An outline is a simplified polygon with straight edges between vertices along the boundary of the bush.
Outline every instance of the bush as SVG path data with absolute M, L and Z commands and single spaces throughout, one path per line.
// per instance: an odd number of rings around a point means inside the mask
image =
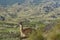
M 53 26 L 53 29 L 48 33 L 47 40 L 60 40 L 60 21 L 59 20 L 57 21 L 56 22 L 55 26 Z
M 56 34 L 53 39 L 54 40 L 60 40 L 60 34 Z
M 33 33 L 32 33 L 28 39 L 29 40 L 44 40 L 44 37 L 42 36 L 42 32 L 38 31 Z
M 60 33 L 56 33 L 54 32 L 55 33 L 51 33 L 47 36 L 47 40 L 60 40 Z

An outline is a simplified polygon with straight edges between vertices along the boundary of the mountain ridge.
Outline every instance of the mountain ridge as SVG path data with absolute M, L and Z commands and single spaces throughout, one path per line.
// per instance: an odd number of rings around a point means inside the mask
M 31 1 L 34 1 L 32 0 L 29 1 L 25 0 L 26 1 L 28 2 L 24 2 L 23 4 L 17 3 L 14 4 L 10 6 L 5 9 L 6 8 L 1 8 L 4 9 L 4 12 L 0 12 L 1 14 L 0 15 L 4 15 L 2 16 L 6 17 L 7 20 L 11 19 L 12 20 L 19 21 L 21 19 L 27 19 L 31 21 L 35 21 L 33 20 L 37 21 L 41 21 L 52 20 L 59 19 L 60 17 L 60 12 L 59 11 L 60 7 L 60 3 L 52 0 L 47 0 L 40 2 L 42 3 L 37 4 L 37 5 L 32 2 L 34 4 L 30 4 L 32 3 L 30 2 Z

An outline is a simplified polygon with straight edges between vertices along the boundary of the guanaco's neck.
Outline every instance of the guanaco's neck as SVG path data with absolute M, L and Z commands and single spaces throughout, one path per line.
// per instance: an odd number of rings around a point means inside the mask
M 19 25 L 20 27 L 20 33 L 21 37 L 25 37 L 25 34 L 23 34 L 23 25 Z
M 23 27 L 20 23 L 19 27 L 20 25 L 20 33 L 21 31 L 22 33 Z

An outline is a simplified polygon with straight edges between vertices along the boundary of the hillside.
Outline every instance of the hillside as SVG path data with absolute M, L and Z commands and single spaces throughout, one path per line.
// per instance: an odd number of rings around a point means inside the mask
M 60 35 L 60 30 L 59 32 L 60 28 L 60 20 L 59 22 L 60 18 L 60 0 L 5 0 L 7 1 L 3 0 L 5 1 L 0 0 L 0 39 L 3 40 L 20 40 L 20 35 L 19 24 L 18 26 L 19 22 L 22 22 L 24 28 L 25 27 L 30 27 L 36 29 L 37 33 L 36 33 L 35 32 L 31 34 L 31 36 L 27 39 L 32 40 L 36 40 L 38 37 L 39 39 L 37 40 L 40 40 L 40 39 L 43 40 L 53 40 L 55 37 L 53 36 L 56 36 L 58 33 Z M 60 36 L 59 36 L 57 37 L 56 38 L 59 40 L 60 40 L 59 38 L 60 38 Z M 36 35 L 35 37 L 35 33 Z M 50 38 L 52 37 L 52 39 Z
M 58 19 L 60 18 L 60 12 L 59 11 L 60 7 L 60 3 L 53 0 L 48 1 L 50 0 L 40 1 L 39 0 L 35 2 L 36 1 L 30 0 L 31 1 L 27 0 L 29 1 L 25 0 L 26 1 L 22 4 L 18 3 L 12 4 L 14 5 L 9 6 L 6 8 L 1 8 L 0 11 L 0 15 L 5 17 L 5 19 L 9 21 L 9 20 L 12 21 L 19 21 L 22 17 L 22 19 L 26 19 L 30 21 L 34 21 L 32 20 L 39 21 L 43 21 L 41 20 L 46 21 Z M 38 4 L 36 3 L 39 2 Z

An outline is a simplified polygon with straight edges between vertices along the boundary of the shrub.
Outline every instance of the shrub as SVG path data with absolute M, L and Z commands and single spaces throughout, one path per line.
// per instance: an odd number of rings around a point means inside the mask
M 32 33 L 28 39 L 29 40 L 44 40 L 44 37 L 42 36 L 42 32 L 38 31 L 33 33 Z

